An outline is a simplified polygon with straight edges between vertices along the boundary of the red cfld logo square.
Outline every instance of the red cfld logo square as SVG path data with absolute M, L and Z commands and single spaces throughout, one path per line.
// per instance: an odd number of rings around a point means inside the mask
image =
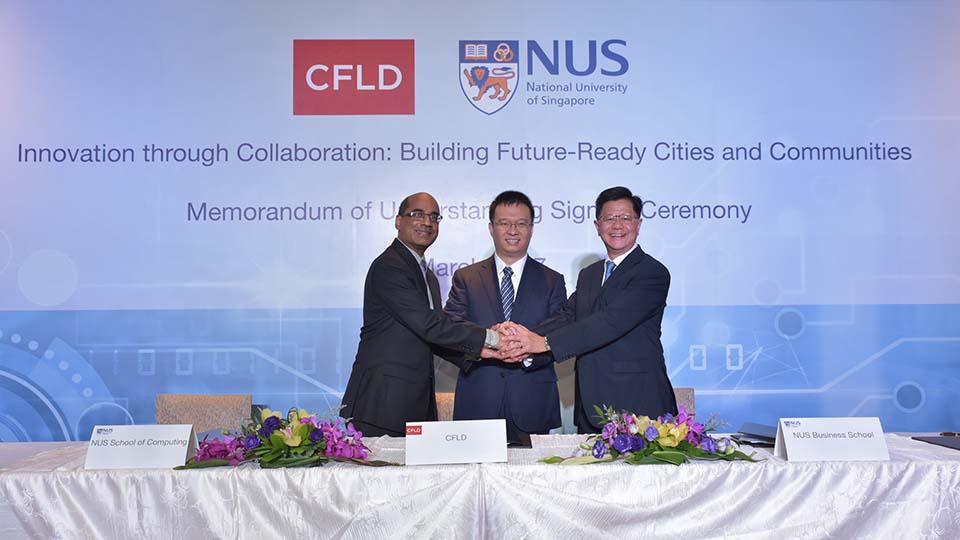
M 360 115 L 415 114 L 414 39 L 402 40 L 293 40 L 293 115 Z
M 405 432 L 407 436 L 414 435 L 422 435 L 422 425 L 407 425 Z

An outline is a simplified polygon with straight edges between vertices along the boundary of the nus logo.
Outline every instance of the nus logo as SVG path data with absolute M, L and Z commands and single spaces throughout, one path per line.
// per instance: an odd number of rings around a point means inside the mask
M 354 115 L 415 114 L 414 40 L 406 40 L 294 40 L 293 55 L 293 115 Z

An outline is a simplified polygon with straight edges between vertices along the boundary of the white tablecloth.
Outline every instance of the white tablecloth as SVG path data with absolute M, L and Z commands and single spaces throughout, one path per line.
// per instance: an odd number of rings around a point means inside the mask
M 603 464 L 584 466 L 553 466 L 536 463 L 543 456 L 569 453 L 579 440 L 578 436 L 535 436 L 533 450 L 510 450 L 508 464 L 368 468 L 339 464 L 310 469 L 262 470 L 254 466 L 186 471 L 84 471 L 85 443 L 38 445 L 25 449 L 0 444 L 0 532 L 3 538 L 162 538 L 166 540 L 196 538 L 444 538 L 547 538 L 778 539 L 960 539 L 960 452 L 888 434 L 891 462 L 785 463 L 758 449 L 764 463 L 695 462 L 680 467 Z M 377 458 L 403 462 L 403 439 L 382 438 L 369 442 Z

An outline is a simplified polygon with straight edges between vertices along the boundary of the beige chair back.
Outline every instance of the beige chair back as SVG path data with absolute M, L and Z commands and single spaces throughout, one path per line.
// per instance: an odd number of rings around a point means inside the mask
M 436 392 L 436 399 L 438 411 L 438 421 L 449 421 L 453 420 L 453 416 L 455 393 L 453 392 Z
M 683 406 L 689 414 L 695 414 L 695 392 L 694 388 L 673 388 L 678 406 Z
M 252 400 L 250 394 L 236 395 L 169 394 L 157 394 L 155 399 L 156 413 L 156 423 L 161 424 L 193 424 L 195 431 L 199 433 L 216 429 L 237 429 L 243 420 L 250 417 L 251 413 Z

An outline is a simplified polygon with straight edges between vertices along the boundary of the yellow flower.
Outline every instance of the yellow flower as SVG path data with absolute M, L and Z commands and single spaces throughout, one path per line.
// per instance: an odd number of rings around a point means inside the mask
M 290 447 L 296 447 L 300 445 L 302 441 L 302 439 L 299 433 L 299 423 L 296 428 L 291 425 L 290 427 L 277 431 L 280 435 L 284 443 L 285 444 Z
M 266 407 L 260 408 L 261 422 L 265 422 L 267 418 L 272 417 L 277 417 L 279 420 L 281 417 L 279 413 L 270 409 Z
M 646 429 L 652 425 L 651 419 L 647 416 L 635 416 L 635 422 L 634 422 L 638 429 L 638 433 L 642 434 L 645 433 Z
M 662 447 L 675 447 L 686 438 L 688 431 L 688 427 L 685 423 L 678 426 L 670 424 L 665 424 L 662 426 L 666 428 L 666 432 L 660 431 L 661 434 L 658 441 Z

